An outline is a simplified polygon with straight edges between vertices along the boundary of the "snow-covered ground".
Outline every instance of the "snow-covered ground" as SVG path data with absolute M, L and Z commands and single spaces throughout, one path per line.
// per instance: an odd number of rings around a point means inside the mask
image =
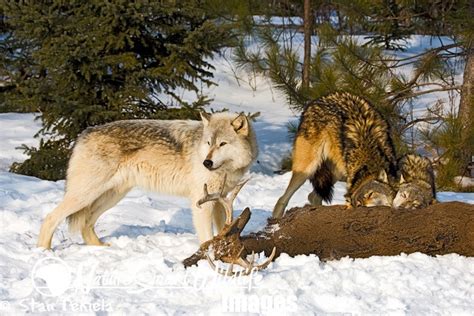
M 453 254 L 437 257 L 416 254 L 353 260 L 348 258 L 322 263 L 316 256 L 280 257 L 267 269 L 251 276 L 234 279 L 225 279 L 212 271 L 206 261 L 201 261 L 198 266 L 185 270 L 180 262 L 198 248 L 187 200 L 180 198 L 135 190 L 101 218 L 97 225 L 97 232 L 111 247 L 84 247 L 79 236 L 70 236 L 64 223 L 55 234 L 52 252 L 35 248 L 41 221 L 61 200 L 65 182 L 50 182 L 7 172 L 10 162 L 26 158 L 14 148 L 23 143 L 31 145 L 37 143 L 33 136 L 40 127 L 31 114 L 0 114 L 0 315 L 45 312 L 49 314 L 88 314 L 139 315 L 186 314 L 207 315 L 237 312 L 241 314 L 294 314 L 305 315 L 338 313 L 346 315 L 387 314 L 401 315 L 408 314 L 431 314 L 474 315 L 474 259 Z M 255 231 L 263 227 L 276 201 L 286 187 L 291 174 L 275 175 L 281 157 L 292 149 L 285 124 L 298 117 L 285 106 L 283 98 L 270 88 L 266 79 L 256 77 L 258 89 L 254 90 L 243 81 L 237 82 L 227 60 L 220 58 L 215 60 L 217 86 L 207 90 L 214 99 L 213 109 L 228 108 L 234 111 L 263 112 L 255 124 L 260 148 L 259 163 L 252 168 L 251 179 L 239 195 L 235 204 L 235 216 L 246 206 L 251 206 L 252 217 L 245 230 Z M 474 204 L 474 194 L 439 192 L 440 201 L 458 200 Z M 304 205 L 311 188 L 307 183 L 293 197 L 289 206 Z M 343 203 L 344 183 L 337 183 L 334 204 Z

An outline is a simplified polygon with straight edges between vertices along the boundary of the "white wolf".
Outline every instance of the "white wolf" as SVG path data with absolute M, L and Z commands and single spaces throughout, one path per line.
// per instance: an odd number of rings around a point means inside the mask
M 224 192 L 228 192 L 236 186 L 257 156 L 257 141 L 249 119 L 245 114 L 223 113 L 210 114 L 201 113 L 202 121 L 180 120 L 167 121 L 159 120 L 132 120 L 118 121 L 85 130 L 78 139 L 69 162 L 64 199 L 53 211 L 46 216 L 41 228 L 38 243 L 39 247 L 50 248 L 53 234 L 59 224 L 68 217 L 70 231 L 81 231 L 85 243 L 89 245 L 103 245 L 93 229 L 98 217 L 119 202 L 132 188 L 138 186 L 152 191 L 188 197 L 191 201 L 193 221 L 200 243 L 213 238 L 212 222 L 218 231 L 224 226 L 225 214 L 221 205 L 215 202 L 205 204 L 199 209 L 196 204 L 203 194 L 203 184 L 207 184 L 210 192 L 218 190 L 224 177 L 226 177 Z

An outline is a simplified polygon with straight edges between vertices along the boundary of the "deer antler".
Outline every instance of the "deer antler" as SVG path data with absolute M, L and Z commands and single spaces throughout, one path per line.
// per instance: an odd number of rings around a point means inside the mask
M 216 193 L 209 194 L 206 183 L 203 188 L 204 196 L 197 203 L 198 208 L 204 203 L 211 201 L 217 201 L 224 207 L 226 214 L 226 220 L 225 225 L 221 231 L 213 239 L 202 244 L 198 251 L 192 256 L 184 261 L 184 265 L 189 266 L 195 264 L 201 259 L 206 258 L 212 268 L 219 273 L 229 276 L 238 274 L 247 275 L 255 271 L 261 270 L 267 267 L 275 257 L 276 253 L 276 248 L 274 247 L 270 257 L 263 263 L 259 265 L 255 265 L 255 255 L 253 251 L 250 260 L 247 260 L 247 253 L 240 238 L 241 233 L 250 218 L 250 211 L 248 207 L 241 213 L 237 219 L 232 220 L 233 209 L 232 204 L 240 190 L 246 183 L 248 179 L 238 184 L 230 193 L 227 198 L 224 193 L 226 178 L 225 176 L 222 184 Z M 217 268 L 214 262 L 209 255 L 210 248 L 214 254 L 214 260 L 220 260 L 230 264 L 229 269 Z M 235 263 L 245 269 L 237 272 L 232 271 Z
M 247 179 L 239 183 L 230 193 L 229 197 L 226 197 L 224 193 L 226 178 L 228 177 L 225 175 L 221 185 L 217 193 L 209 194 L 207 184 L 204 184 L 203 193 L 204 191 L 204 197 L 197 202 L 197 206 L 200 208 L 202 204 L 211 201 L 217 201 L 224 207 L 226 215 L 226 219 L 225 224 L 229 226 L 232 222 L 233 216 L 233 202 L 241 189 L 248 181 L 250 179 Z

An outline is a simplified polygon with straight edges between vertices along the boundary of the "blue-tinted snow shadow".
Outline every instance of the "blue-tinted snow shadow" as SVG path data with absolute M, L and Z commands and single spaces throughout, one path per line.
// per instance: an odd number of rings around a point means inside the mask
M 257 162 L 252 166 L 251 171 L 254 172 L 258 172 L 266 174 L 271 174 L 280 169 L 280 163 L 283 157 L 284 157 L 291 151 L 292 143 L 289 137 L 287 125 L 286 123 L 281 123 L 277 124 L 263 120 L 259 120 L 253 124 L 254 129 L 257 136 L 257 140 L 259 149 L 259 154 L 257 158 Z
M 192 219 L 191 210 L 184 209 L 177 212 L 167 224 L 162 219 L 158 224 L 153 226 L 133 225 L 121 225 L 111 233 L 103 238 L 109 238 L 125 236 L 130 238 L 135 239 L 139 236 L 145 236 L 154 235 L 158 233 L 179 234 L 188 233 L 195 234 L 195 230 L 192 223 Z M 247 234 L 252 232 L 256 232 L 263 229 L 267 223 L 267 219 L 272 215 L 270 211 L 259 209 L 251 209 L 251 217 L 244 230 L 243 234 Z M 234 219 L 238 217 L 243 210 L 234 211 Z
M 122 225 L 106 237 L 107 238 L 126 236 L 134 239 L 139 236 L 143 236 L 154 235 L 158 233 L 169 233 L 174 234 L 193 233 L 187 229 L 184 229 L 167 225 L 163 222 L 160 222 L 160 224 L 155 226 L 128 225 Z
M 154 225 L 150 226 L 138 225 L 121 225 L 110 234 L 106 237 L 115 237 L 126 236 L 132 238 L 137 238 L 138 236 L 142 236 L 153 235 L 159 233 L 177 234 L 190 233 L 194 233 L 194 228 L 192 222 L 192 217 L 190 209 L 183 209 L 176 212 L 171 218 L 169 222 L 162 220 Z
M 268 217 L 271 217 L 272 213 L 267 210 L 259 209 L 254 209 L 250 208 L 251 214 L 250 220 L 249 221 L 245 227 L 242 234 L 243 236 L 252 232 L 256 232 L 262 230 L 266 226 Z M 234 212 L 234 218 L 236 218 L 240 215 L 241 211 L 237 212 Z

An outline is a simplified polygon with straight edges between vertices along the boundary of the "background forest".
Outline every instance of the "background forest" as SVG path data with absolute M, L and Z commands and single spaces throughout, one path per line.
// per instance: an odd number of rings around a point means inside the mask
M 474 309 L 474 258 L 469 255 L 472 221 L 467 220 L 474 207 L 474 176 L 468 177 L 474 153 L 473 75 L 474 1 L 378 0 L 373 1 L 351 0 L 181 0 L 69 0 L 20 1 L 0 0 L 0 314 L 16 315 L 44 313 L 54 314 L 219 315 L 230 312 L 272 315 L 380 314 L 413 315 L 470 315 Z M 185 270 L 182 261 L 200 248 L 188 199 L 135 188 L 94 225 L 98 236 L 111 247 L 85 246 L 80 234 L 72 234 L 64 221 L 55 232 L 52 251 L 36 247 L 41 225 L 54 208 L 65 198 L 67 162 L 77 136 L 87 127 L 124 119 L 199 119 L 199 110 L 262 113 L 253 123 L 260 153 L 248 173 L 249 180 L 233 202 L 233 216 L 252 213 L 242 235 L 262 236 L 256 232 L 278 236 L 281 243 L 321 247 L 324 253 L 314 247 L 310 255 L 281 254 L 260 274 L 241 278 L 218 275 L 204 259 Z M 307 180 L 288 202 L 288 219 L 301 218 L 298 225 L 269 221 L 273 208 L 290 182 L 292 141 L 303 107 L 314 99 L 343 89 L 367 98 L 390 123 L 399 156 L 412 151 L 427 156 L 436 165 L 438 204 L 420 210 L 400 211 L 386 208 L 343 210 L 347 188 L 346 182 L 335 182 L 333 200 L 318 211 L 303 211 L 313 187 Z M 390 252 L 365 258 L 379 244 Z M 255 259 L 259 264 L 269 258 L 257 248 Z M 359 249 L 364 258 L 340 256 Z M 388 242 L 373 239 L 383 233 Z M 307 239 L 307 232 L 324 240 Z M 392 215 L 405 221 L 391 220 Z
M 474 5 L 473 1 L 405 1 L 401 0 L 367 1 L 218 1 L 109 1 L 67 1 L 18 2 L 1 0 L 0 43 L 0 112 L 36 112 L 43 126 L 37 135 L 41 140 L 37 147 L 23 147 L 30 159 L 10 166 L 12 171 L 51 180 L 63 179 L 71 149 L 75 139 L 84 128 L 120 119 L 139 118 L 198 118 L 199 109 L 210 110 L 210 98 L 203 93 L 203 87 L 213 85 L 214 68 L 209 60 L 224 49 L 232 49 L 234 67 L 251 77 L 263 76 L 269 79 L 274 88 L 284 94 L 287 102 L 277 106 L 290 107 L 299 113 L 307 102 L 335 91 L 348 91 L 362 96 L 374 104 L 391 124 L 399 153 L 416 152 L 430 156 L 437 169 L 438 186 L 459 189 L 454 177 L 468 174 L 474 148 L 473 108 L 474 104 L 473 71 Z M 404 56 L 403 52 L 414 35 L 428 36 L 438 43 L 415 55 Z M 429 94 L 431 102 L 422 116 L 415 111 L 420 98 Z M 181 97 L 181 90 L 193 91 L 195 97 L 192 102 Z M 448 91 L 448 101 L 437 97 L 438 93 Z M 284 159 L 282 168 L 288 167 L 289 159 Z M 294 126 L 289 124 L 289 133 L 294 132 Z

